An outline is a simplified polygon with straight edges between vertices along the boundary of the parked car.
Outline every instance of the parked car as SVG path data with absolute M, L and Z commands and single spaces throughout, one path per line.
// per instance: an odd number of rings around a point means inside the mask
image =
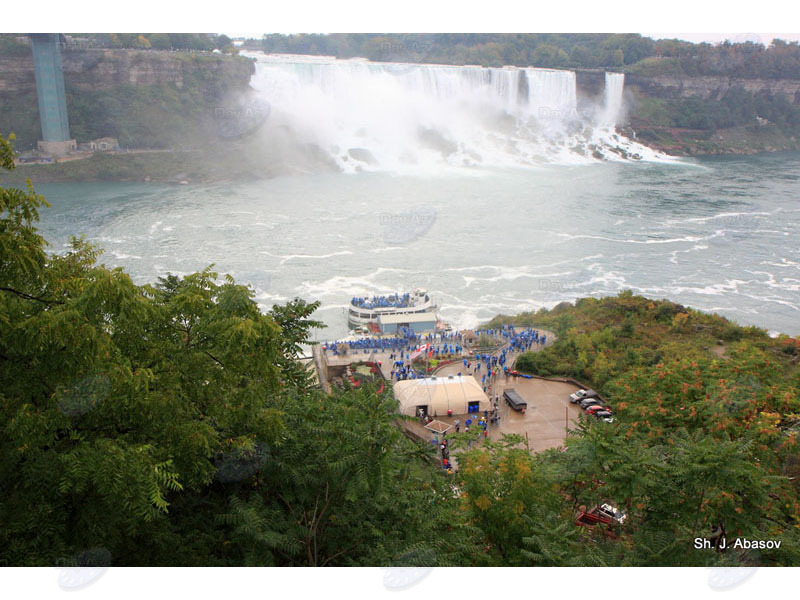
M 591 406 L 598 405 L 602 405 L 602 403 L 599 399 L 595 398 L 588 398 L 590 399 L 585 399 L 580 401 L 580 407 L 584 409 L 585 409 Z
M 597 514 L 602 516 L 613 520 L 620 524 L 623 524 L 627 517 L 625 512 L 607 503 L 604 503 L 598 507 Z
M 610 407 L 606 406 L 602 406 L 601 404 L 597 404 L 595 405 L 589 406 L 586 410 L 587 415 L 588 414 L 594 414 L 595 412 L 602 411 L 612 412 Z
M 570 395 L 570 402 L 574 404 L 584 399 L 592 398 L 597 397 L 597 393 L 593 390 L 586 389 L 582 389 Z
M 613 413 L 606 410 L 601 410 L 593 413 L 593 417 L 594 416 L 599 419 L 603 419 L 605 422 L 610 423 L 614 422 Z

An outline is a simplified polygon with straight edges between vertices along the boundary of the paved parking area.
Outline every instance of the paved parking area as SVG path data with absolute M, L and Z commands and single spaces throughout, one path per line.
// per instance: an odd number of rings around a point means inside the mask
M 574 428 L 582 411 L 578 405 L 569 404 L 569 395 L 578 390 L 578 386 L 569 383 L 509 376 L 505 378 L 501 372 L 486 391 L 492 401 L 499 396 L 500 424 L 489 427 L 489 439 L 497 440 L 507 433 L 519 434 L 525 438 L 530 451 L 537 452 L 562 445 L 568 429 Z M 327 353 L 328 365 L 343 365 L 358 360 L 381 361 L 383 374 L 391 382 L 392 362 L 389 358 L 389 352 L 366 352 L 360 351 L 338 356 Z M 524 398 L 528 405 L 525 414 L 518 413 L 509 407 L 502 397 L 505 388 L 513 388 Z M 469 374 L 461 361 L 437 369 L 435 375 L 439 377 L 458 373 Z M 405 426 L 424 439 L 430 439 L 434 436 L 417 422 L 403 422 Z M 437 419 L 452 424 L 457 419 L 461 421 L 462 431 L 467 415 L 456 415 L 449 417 L 439 415 Z M 517 353 L 508 353 L 508 364 L 513 364 Z M 473 374 L 479 382 L 485 370 Z M 532 351 L 539 351 L 542 347 L 534 344 Z M 550 340 L 555 339 L 551 332 L 546 332 Z
M 492 401 L 498 395 L 499 403 L 500 424 L 489 427 L 489 439 L 501 439 L 503 434 L 512 433 L 526 437 L 529 449 L 534 452 L 561 446 L 568 430 L 575 427 L 580 416 L 583 412 L 578 405 L 569 404 L 569 395 L 581 388 L 571 383 L 509 376 L 505 378 L 501 372 L 487 393 Z M 514 388 L 528 404 L 526 412 L 522 414 L 511 409 L 502 397 L 503 391 L 507 388 Z M 455 363 L 444 367 L 437 372 L 436 376 L 444 376 L 461 372 L 466 375 L 463 363 Z M 450 423 L 457 419 L 461 420 L 463 432 L 464 415 L 455 415 L 451 418 L 438 416 L 439 420 Z M 425 430 L 420 427 L 421 432 L 425 436 Z
M 536 379 L 515 378 L 510 377 L 506 380 L 501 379 L 496 386 L 501 397 L 500 406 L 501 423 L 496 429 L 497 437 L 504 433 L 516 433 L 527 437 L 529 448 L 535 452 L 561 446 L 566 435 L 567 429 L 575 426 L 582 411 L 579 406 L 569 403 L 569 395 L 578 390 L 578 386 L 569 383 Z M 528 405 L 526 412 L 522 414 L 515 411 L 502 400 L 502 391 L 507 388 L 513 388 L 524 398 Z

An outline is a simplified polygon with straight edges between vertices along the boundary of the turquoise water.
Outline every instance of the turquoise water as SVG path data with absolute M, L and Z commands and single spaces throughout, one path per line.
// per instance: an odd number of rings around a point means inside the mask
M 500 313 L 515 313 L 581 297 L 614 294 L 625 287 L 650 297 L 663 297 L 773 331 L 800 334 L 800 154 L 786 154 L 700 159 L 677 164 L 598 163 L 590 165 L 498 170 L 456 169 L 428 176 L 375 173 L 298 175 L 242 184 L 169 186 L 152 184 L 65 184 L 36 186 L 53 206 L 42 211 L 41 230 L 57 252 L 62 250 L 70 234 L 83 234 L 104 248 L 103 263 L 124 267 L 140 284 L 168 273 L 185 274 L 215 263 L 216 269 L 253 285 L 264 307 L 297 296 L 323 302 L 318 316 L 330 326 L 319 338 L 336 338 L 348 332 L 343 310 L 351 296 L 426 287 L 439 303 L 441 315 L 456 326 L 470 326 Z

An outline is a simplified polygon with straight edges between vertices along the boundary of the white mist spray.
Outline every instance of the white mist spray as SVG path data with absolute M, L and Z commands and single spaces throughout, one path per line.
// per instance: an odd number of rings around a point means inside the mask
M 602 158 L 619 159 L 620 153 L 607 153 L 591 132 L 592 126 L 577 113 L 576 75 L 573 71 L 512 67 L 494 68 L 386 63 L 372 63 L 363 59 L 339 60 L 327 57 L 287 56 L 257 54 L 257 70 L 250 84 L 272 105 L 269 126 L 291 134 L 300 144 L 310 144 L 322 150 L 343 171 L 374 170 L 421 170 L 435 172 L 444 167 L 514 167 L 552 163 L 570 164 L 590 162 Z M 611 95 L 607 107 L 620 111 L 622 75 L 612 81 L 620 90 Z M 652 159 L 654 154 L 638 144 L 634 155 Z M 634 142 L 613 140 L 613 147 Z

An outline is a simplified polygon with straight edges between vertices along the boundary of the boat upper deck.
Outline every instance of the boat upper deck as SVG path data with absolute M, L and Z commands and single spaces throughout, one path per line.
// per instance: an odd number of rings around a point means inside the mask
M 354 309 L 381 312 L 406 311 L 410 309 L 423 308 L 431 303 L 431 299 L 425 290 L 414 290 L 410 293 L 365 297 L 356 296 L 351 299 L 350 305 L 351 313 Z

